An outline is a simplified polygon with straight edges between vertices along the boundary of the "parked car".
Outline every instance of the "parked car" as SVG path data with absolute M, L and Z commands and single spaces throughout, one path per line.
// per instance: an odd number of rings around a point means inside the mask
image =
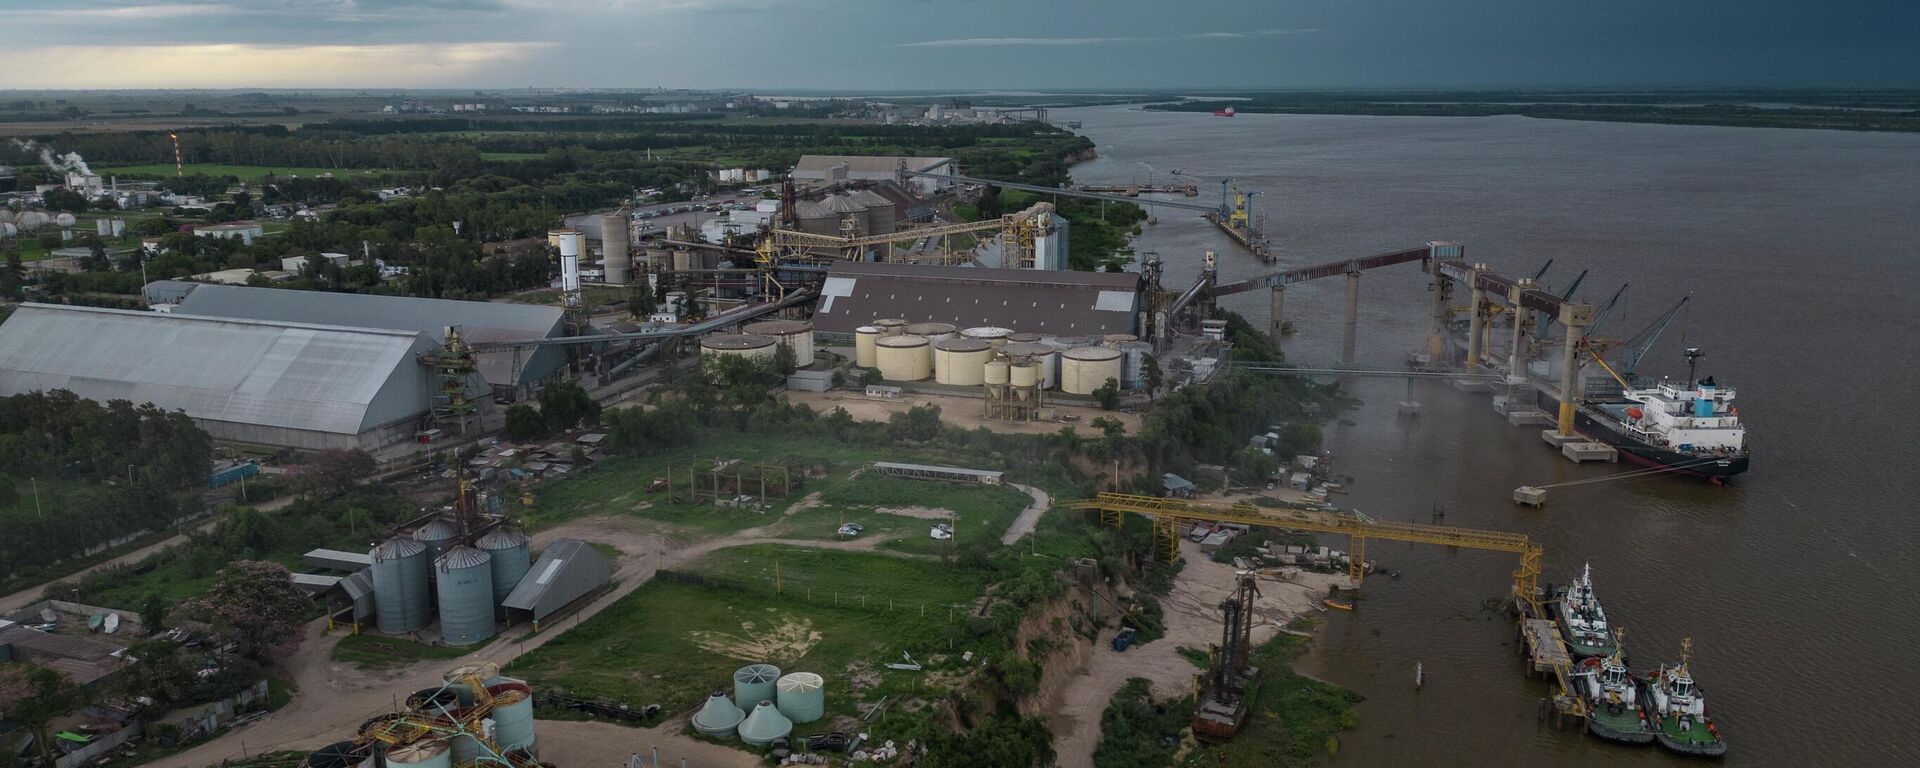
M 858 537 L 864 530 L 864 526 L 858 523 L 846 523 L 839 527 L 838 531 L 838 535 L 849 538 Z

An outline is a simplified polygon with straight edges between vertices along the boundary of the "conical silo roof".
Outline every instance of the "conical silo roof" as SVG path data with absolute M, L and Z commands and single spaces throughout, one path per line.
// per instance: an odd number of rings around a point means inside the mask
M 723 690 L 715 690 L 702 708 L 692 719 L 692 725 L 703 734 L 711 736 L 725 736 L 732 735 L 745 717 L 741 709 L 727 699 Z
M 478 539 L 475 544 L 481 550 L 503 550 L 526 545 L 529 539 L 521 532 L 504 528 L 495 528 Z
M 372 560 L 379 561 L 397 559 L 416 555 L 425 551 L 426 545 L 418 541 L 395 536 L 382 542 L 371 551 Z
M 454 538 L 455 532 L 449 524 L 441 520 L 435 519 L 417 528 L 413 533 L 414 538 L 421 541 L 439 541 Z
M 764 746 L 776 739 L 783 738 L 791 734 L 793 723 L 778 711 L 772 701 L 762 700 L 755 707 L 753 711 L 738 727 L 738 734 L 744 742 L 756 746 Z
M 457 545 L 448 549 L 439 559 L 437 565 L 443 571 L 489 565 L 492 556 L 484 551 L 463 545 Z

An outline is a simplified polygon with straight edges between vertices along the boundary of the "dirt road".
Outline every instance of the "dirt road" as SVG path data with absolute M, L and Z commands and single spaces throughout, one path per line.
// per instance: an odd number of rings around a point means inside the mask
M 1148 678 L 1157 699 L 1190 693 L 1194 674 L 1201 672 L 1177 652 L 1181 646 L 1203 650 L 1219 642 L 1221 619 L 1219 603 L 1234 591 L 1236 572 L 1231 566 L 1210 562 L 1194 543 L 1182 540 L 1181 547 L 1186 561 L 1169 595 L 1161 600 L 1166 628 L 1165 637 L 1120 653 L 1111 650 L 1110 633 L 1102 635 L 1084 669 L 1057 693 L 1049 710 L 1056 713 L 1050 720 L 1059 768 L 1090 768 L 1099 737 L 1101 713 L 1130 677 Z M 1343 577 L 1331 574 L 1301 573 L 1294 583 L 1262 578 L 1254 609 L 1253 642 L 1256 646 L 1275 636 L 1280 624 L 1313 610 L 1329 584 L 1344 581 Z
M 1010 526 L 1002 538 L 1003 545 L 1012 545 L 1027 534 L 1032 532 L 1041 516 L 1050 506 L 1050 499 L 1045 492 L 1035 487 L 1018 484 L 1009 484 L 1025 492 L 1031 497 L 1032 502 Z

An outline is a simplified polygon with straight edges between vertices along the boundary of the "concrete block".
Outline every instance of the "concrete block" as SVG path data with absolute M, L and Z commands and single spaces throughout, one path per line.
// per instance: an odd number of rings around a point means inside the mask
M 1522 486 L 1514 490 L 1513 499 L 1516 504 L 1537 507 L 1543 506 L 1546 498 L 1546 489 L 1530 486 Z

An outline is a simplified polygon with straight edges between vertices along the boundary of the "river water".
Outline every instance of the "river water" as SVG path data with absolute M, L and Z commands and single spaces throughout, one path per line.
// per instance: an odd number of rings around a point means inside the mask
M 1683 636 L 1694 639 L 1694 671 L 1740 765 L 1920 765 L 1920 742 L 1911 737 L 1920 673 L 1911 644 L 1920 636 L 1920 558 L 1915 557 L 1920 427 L 1913 401 L 1920 372 L 1920 135 L 1619 124 L 1524 119 L 1182 114 L 1104 107 L 1053 111 L 1055 120 L 1080 120 L 1102 156 L 1073 170 L 1077 183 L 1161 180 L 1174 168 L 1200 180 L 1204 200 L 1216 200 L 1222 176 L 1266 193 L 1256 201 L 1286 267 L 1451 239 L 1507 275 L 1531 274 L 1549 257 L 1557 260 L 1543 282 L 1562 287 L 1581 269 L 1593 270 L 1579 298 L 1598 303 L 1624 281 L 1633 285 L 1606 327 L 1624 337 L 1690 291 L 1693 300 L 1640 370 L 1685 376 L 1682 345 L 1706 348 L 1701 372 L 1736 388 L 1754 452 L 1753 470 L 1725 488 L 1674 478 L 1629 479 L 1554 490 L 1544 510 L 1511 505 L 1513 488 L 1625 473 L 1632 465 L 1572 465 L 1543 443 L 1536 428 L 1509 427 L 1483 395 L 1462 393 L 1442 383 L 1358 378 L 1345 383 L 1365 404 L 1328 429 L 1326 443 L 1355 481 L 1344 503 L 1378 518 L 1427 522 L 1443 506 L 1446 524 L 1525 532 L 1546 545 L 1546 579 L 1562 583 L 1589 562 L 1611 619 L 1626 629 L 1635 668 L 1677 658 Z M 1549 685 L 1522 676 L 1511 624 L 1482 605 L 1502 595 L 1515 562 L 1506 555 L 1376 541 L 1367 555 L 1404 577 L 1370 579 L 1359 612 L 1329 616 L 1302 671 L 1364 693 L 1357 730 L 1343 736 L 1337 763 L 1354 765 L 1467 764 L 1492 766 L 1680 764 L 1655 748 L 1629 749 L 1537 725 L 1536 707 Z M 1427 291 L 1417 266 L 1371 271 L 1361 281 L 1359 362 L 1394 368 L 1422 344 Z M 1168 210 L 1135 243 L 1168 261 L 1168 285 L 1190 285 L 1203 250 L 1219 251 L 1222 281 L 1269 272 L 1194 214 Z M 1282 348 L 1304 365 L 1338 360 L 1345 281 L 1336 279 L 1290 287 L 1286 310 L 1298 329 Z M 1265 328 L 1266 291 L 1226 298 L 1223 303 Z M 1420 417 L 1398 417 L 1397 400 L 1423 402 Z M 1414 663 L 1424 663 L 1426 687 L 1413 690 Z

